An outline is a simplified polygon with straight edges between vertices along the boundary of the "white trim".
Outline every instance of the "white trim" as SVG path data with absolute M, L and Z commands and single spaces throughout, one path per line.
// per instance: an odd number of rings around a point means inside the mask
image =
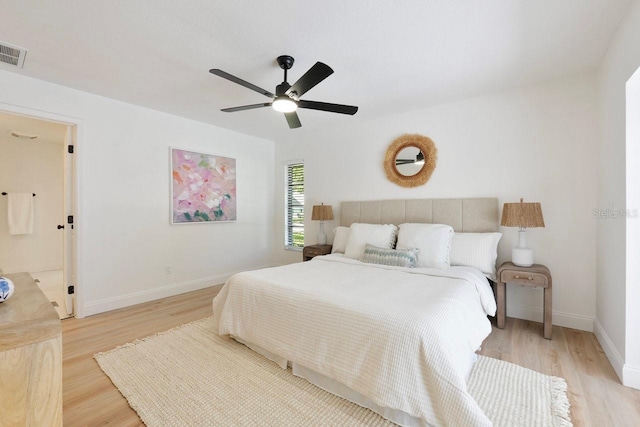
M 76 261 L 75 268 L 76 283 L 74 285 L 75 289 L 75 293 L 74 297 L 75 301 L 74 312 L 76 318 L 81 318 L 85 316 L 84 311 L 84 288 L 82 285 L 84 276 L 83 271 L 83 262 L 84 256 L 82 235 L 83 225 L 84 211 L 82 203 L 83 199 L 82 194 L 83 194 L 82 183 L 79 177 L 84 175 L 82 173 L 83 164 L 81 157 L 83 142 L 83 122 L 81 118 L 63 115 L 47 111 L 11 104 L 4 103 L 0 102 L 0 111 L 32 117 L 43 120 L 51 121 L 75 127 L 74 152 L 74 161 L 75 173 L 73 177 L 75 188 L 75 222 L 74 226 L 75 234 L 75 257 Z
M 578 314 L 556 311 L 552 311 L 552 324 L 559 326 L 586 331 L 593 332 L 594 324 L 594 318 L 592 317 Z M 510 317 L 542 323 L 543 317 L 543 308 L 526 306 L 515 304 L 507 304 L 507 315 Z
M 235 272 L 227 273 L 208 277 L 196 280 L 173 284 L 157 288 L 132 293 L 109 298 L 90 303 L 85 306 L 84 316 L 89 316 L 146 302 L 152 301 L 214 286 L 225 283 Z M 271 265 L 265 265 L 247 269 L 250 270 L 271 267 Z
M 602 348 L 619 378 L 622 380 L 623 376 L 623 371 L 624 361 L 620 354 L 607 334 L 602 326 L 596 318 L 594 321 L 594 333 Z
M 640 251 L 640 225 L 637 220 L 626 220 L 625 228 L 626 279 L 624 284 L 626 289 L 625 298 L 626 309 L 625 314 L 625 361 L 632 361 L 636 366 L 625 364 L 622 369 L 622 381 L 624 385 L 640 389 L 640 360 L 640 343 L 637 338 L 640 334 L 640 301 L 640 288 L 637 284 L 640 280 L 640 266 L 637 261 Z M 625 206 L 633 212 L 640 202 L 635 183 L 640 177 L 638 156 L 640 152 L 640 122 L 636 119 L 640 113 L 640 68 L 639 66 L 625 84 L 625 123 L 626 197 Z
M 10 104 L 0 102 L 0 110 L 12 113 L 51 121 L 67 125 L 77 125 L 83 122 L 81 119 L 75 117 L 62 115 L 46 111 Z
M 623 385 L 637 389 L 640 389 L 640 367 L 633 367 L 629 365 L 625 364 L 623 368 Z
M 192 281 L 165 286 L 124 295 L 117 296 L 90 303 L 85 306 L 85 315 L 89 316 L 113 310 L 168 297 L 217 285 L 226 281 L 232 275 L 228 274 L 226 275 L 220 275 Z

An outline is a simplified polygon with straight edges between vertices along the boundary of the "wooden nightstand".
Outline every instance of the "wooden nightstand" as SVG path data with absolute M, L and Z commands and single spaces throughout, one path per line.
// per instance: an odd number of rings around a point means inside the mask
M 544 288 L 544 338 L 551 339 L 552 333 L 552 277 L 550 271 L 546 266 L 538 264 L 534 264 L 530 267 L 523 267 L 517 266 L 511 262 L 507 262 L 502 264 L 497 273 L 497 327 L 501 329 L 505 327 L 506 319 L 506 284 L 509 283 L 525 286 L 540 287 Z
M 315 257 L 315 256 L 324 255 L 330 254 L 332 249 L 332 245 L 321 245 L 317 244 L 315 245 L 305 246 L 303 250 L 303 261 L 308 261 Z

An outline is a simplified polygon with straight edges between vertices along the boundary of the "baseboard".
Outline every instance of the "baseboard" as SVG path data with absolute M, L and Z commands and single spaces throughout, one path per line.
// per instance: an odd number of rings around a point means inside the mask
M 84 305 L 82 312 L 84 316 L 89 316 L 134 305 L 202 289 L 223 283 L 230 277 L 237 272 L 231 272 L 223 274 L 191 281 L 168 285 L 161 287 L 118 296 L 89 303 Z M 270 265 L 246 269 L 250 270 L 264 268 Z
M 604 329 L 596 318 L 594 321 L 594 333 L 605 353 L 616 373 L 622 382 L 623 378 L 624 359 L 623 359 Z
M 594 318 L 592 317 L 557 311 L 552 311 L 552 324 L 559 326 L 586 331 L 593 332 L 594 326 Z M 507 304 L 507 309 L 508 317 L 510 317 L 543 323 L 543 311 L 541 308 L 537 308 L 514 304 Z
M 626 363 L 623 368 L 623 385 L 637 389 L 640 389 L 640 368 L 631 366 Z

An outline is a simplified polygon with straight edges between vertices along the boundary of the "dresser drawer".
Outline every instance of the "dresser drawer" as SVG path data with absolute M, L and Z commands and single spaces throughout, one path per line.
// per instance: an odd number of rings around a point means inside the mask
M 504 283 L 508 283 L 531 286 L 539 286 L 544 287 L 548 286 L 548 284 L 545 275 L 538 273 L 530 273 L 518 271 L 512 271 L 506 270 L 501 272 L 500 281 Z

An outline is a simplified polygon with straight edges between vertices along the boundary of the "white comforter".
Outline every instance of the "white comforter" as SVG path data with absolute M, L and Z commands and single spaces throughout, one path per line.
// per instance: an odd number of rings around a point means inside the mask
M 220 335 L 232 335 L 341 383 L 370 399 L 378 405 L 402 411 L 436 426 L 487 426 L 492 424 L 467 391 L 465 379 L 473 363 L 472 356 L 492 329 L 486 314 L 494 315 L 496 307 L 490 286 L 480 272 L 472 268 L 454 267 L 445 270 L 389 267 L 364 263 L 338 256 L 323 256 L 308 262 L 236 274 L 230 278 L 213 302 L 214 325 Z

